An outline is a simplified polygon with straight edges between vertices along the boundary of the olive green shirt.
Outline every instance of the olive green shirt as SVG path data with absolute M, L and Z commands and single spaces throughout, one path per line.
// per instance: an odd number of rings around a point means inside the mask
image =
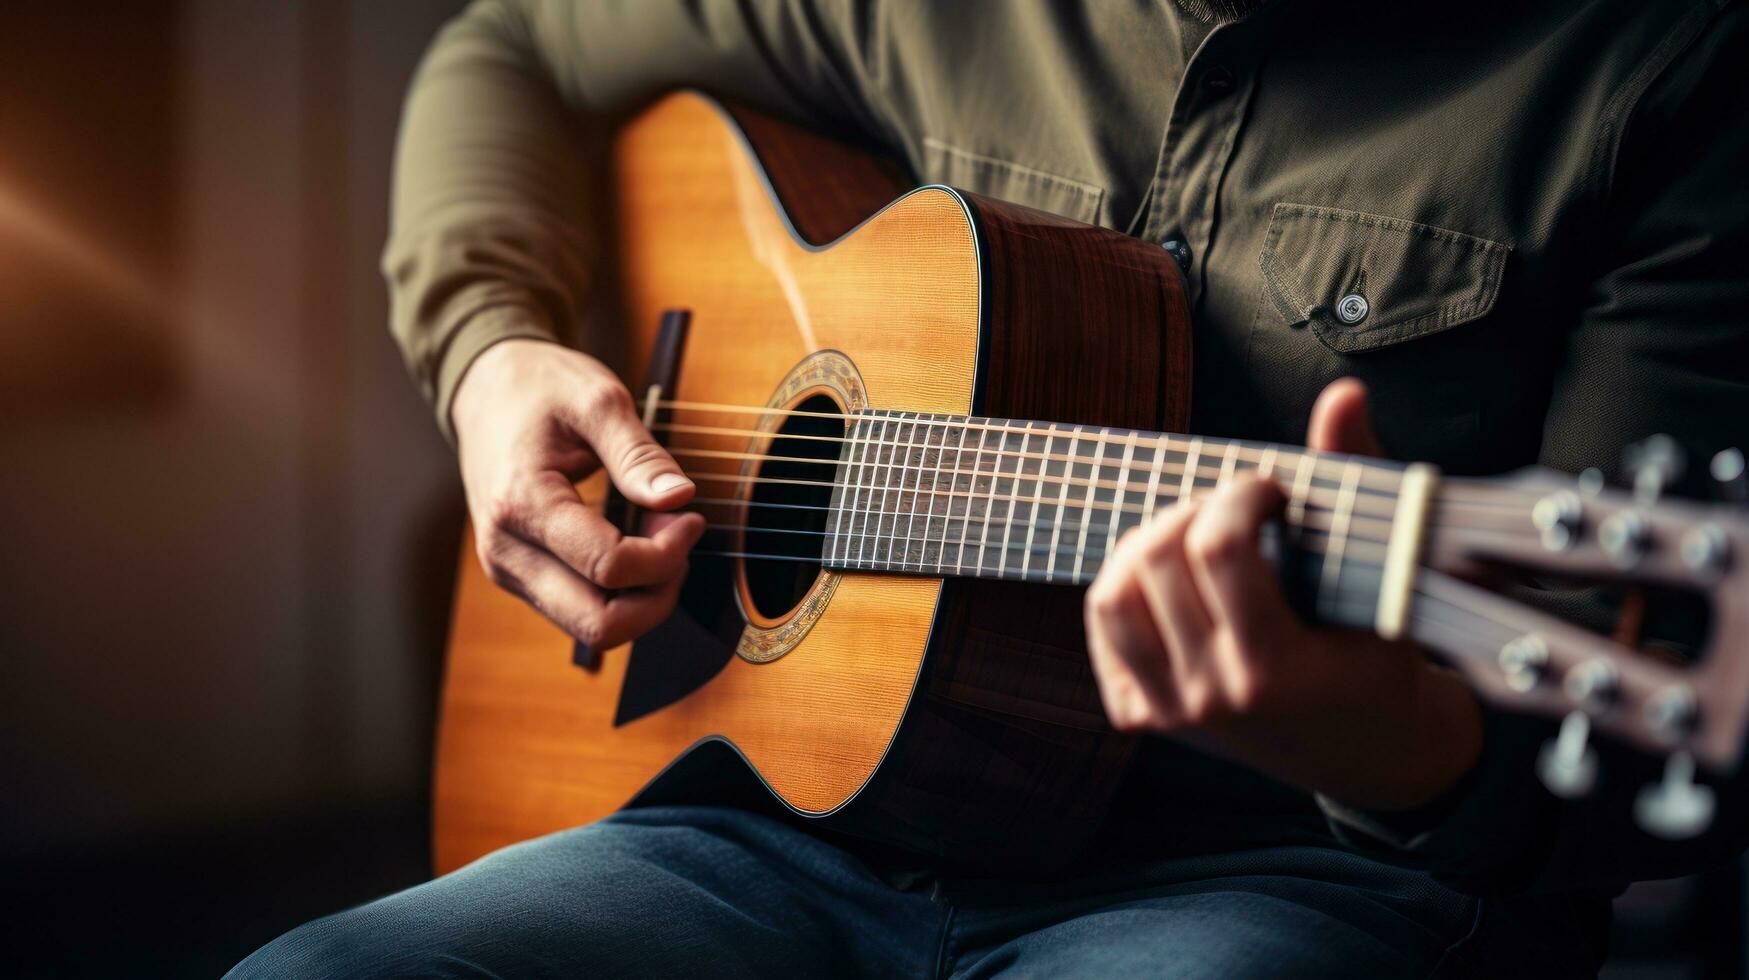
M 1195 24 L 1167 0 L 932 2 L 925 0 L 476 1 L 433 45 L 410 94 L 396 171 L 393 232 L 384 261 L 394 300 L 393 331 L 446 432 L 450 396 L 472 357 L 506 336 L 574 337 L 598 253 L 584 168 L 614 118 L 675 87 L 693 86 L 880 147 L 906 162 L 919 181 L 943 183 L 1169 243 L 1187 271 L 1195 322 L 1194 428 L 1201 433 L 1299 442 L 1315 395 L 1332 379 L 1354 374 L 1372 387 L 1379 434 L 1391 452 L 1461 472 L 1494 472 L 1530 463 L 1614 469 L 1621 446 L 1656 431 L 1671 431 L 1701 457 L 1749 430 L 1749 34 L 1742 5 L 1721 0 L 1474 0 L 1464 3 L 1282 1 L 1233 25 Z M 1655 845 L 1628 822 L 1631 796 L 1586 806 L 1555 803 L 1531 779 L 1529 753 L 1543 729 L 1492 717 L 1483 762 L 1458 795 L 1430 813 L 1385 820 L 1325 805 L 1332 832 L 1350 845 L 1398 854 L 1475 888 L 1580 887 L 1671 873 L 1740 844 Z M 1180 794 L 1206 811 L 1292 823 L 1292 806 L 1262 795 Z

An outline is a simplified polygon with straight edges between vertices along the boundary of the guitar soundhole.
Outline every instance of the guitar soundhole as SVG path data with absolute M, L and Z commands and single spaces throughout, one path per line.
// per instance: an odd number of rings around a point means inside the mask
M 845 408 L 829 395 L 817 394 L 792 407 L 801 412 L 823 413 L 826 417 L 791 415 L 780 427 L 757 471 L 760 480 L 753 484 L 746 520 L 745 552 L 752 556 L 744 560 L 747 595 L 756 616 L 772 623 L 783 619 L 801 602 L 817 578 L 831 504 L 831 492 L 846 427 L 841 415 Z

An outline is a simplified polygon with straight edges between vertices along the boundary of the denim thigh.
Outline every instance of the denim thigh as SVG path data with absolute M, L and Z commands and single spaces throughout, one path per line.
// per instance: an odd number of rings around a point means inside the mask
M 946 913 L 923 894 L 893 889 L 847 852 L 777 820 L 737 810 L 701 807 L 661 807 L 623 812 L 600 822 L 506 848 L 443 877 L 365 905 L 308 923 L 271 942 L 234 968 L 231 977 L 505 977 L 925 975 L 934 970 Z

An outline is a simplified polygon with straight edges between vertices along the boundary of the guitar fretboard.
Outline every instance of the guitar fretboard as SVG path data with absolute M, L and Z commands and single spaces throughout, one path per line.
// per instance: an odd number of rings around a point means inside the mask
M 1280 483 L 1289 499 L 1275 551 L 1320 617 L 1341 622 L 1370 623 L 1402 478 L 1402 467 L 1388 462 L 1266 444 L 1171 435 L 1133 430 L 905 412 L 868 411 L 857 416 L 847 429 L 827 522 L 823 564 L 834 569 L 1078 584 L 1090 583 L 1124 534 L 1174 503 L 1253 471 Z

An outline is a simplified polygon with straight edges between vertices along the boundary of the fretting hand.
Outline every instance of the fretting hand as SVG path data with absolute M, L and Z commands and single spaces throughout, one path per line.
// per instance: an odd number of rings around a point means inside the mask
M 1277 485 L 1253 475 L 1178 505 L 1128 533 L 1087 593 L 1086 616 L 1091 658 L 1107 714 L 1119 730 L 1170 734 L 1214 753 L 1353 806 L 1378 809 L 1406 809 L 1433 799 L 1471 768 L 1480 749 L 1481 725 L 1477 701 L 1455 676 L 1429 663 L 1417 647 L 1364 632 L 1305 625 L 1289 607 L 1275 572 L 1258 551 L 1259 530 L 1285 503 Z M 1365 388 L 1346 378 L 1327 387 L 1313 410 L 1306 444 L 1316 450 L 1381 455 L 1368 420 Z
M 512 339 L 488 347 L 468 368 L 456 393 L 451 413 L 478 557 L 492 582 L 518 595 L 575 638 L 600 651 L 630 640 L 661 622 L 672 609 L 687 568 L 687 555 L 705 528 L 701 515 L 667 513 L 691 500 L 695 487 L 642 424 L 627 390 L 606 366 L 586 355 L 545 341 Z M 626 536 L 579 498 L 573 483 L 603 467 L 624 497 L 645 510 L 641 536 Z

